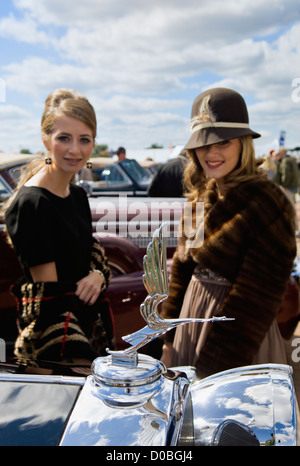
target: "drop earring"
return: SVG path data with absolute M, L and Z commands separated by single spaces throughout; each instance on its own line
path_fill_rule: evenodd
M 91 169 L 92 169 L 92 165 L 93 166 L 91 161 L 88 161 L 86 165 L 86 168 Z
M 47 165 L 51 165 L 52 161 L 51 157 L 47 156 L 46 158 L 45 156 L 45 164 Z

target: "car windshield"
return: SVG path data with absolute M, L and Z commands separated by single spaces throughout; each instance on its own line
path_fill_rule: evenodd
M 4 200 L 8 198 L 12 190 L 9 187 L 5 181 L 1 179 L 1 175 L 0 178 L 0 200 Z
M 8 192 L 5 184 L 4 183 L 1 179 L 0 177 L 0 192 L 3 196 L 3 194 L 7 194 L 7 192 Z
M 122 185 L 122 184 L 126 185 L 130 184 L 130 180 L 126 176 L 126 174 L 122 172 L 118 166 L 119 165 L 109 165 L 102 169 L 97 169 L 97 168 L 93 170 L 95 180 L 97 181 L 104 182 L 109 186 L 110 185 Z
M 58 444 L 64 430 L 65 424 L 68 419 L 70 412 L 77 397 L 80 387 L 56 384 L 1 381 L 0 388 L 0 446 L 54 446 Z
M 145 169 L 134 159 L 126 159 L 121 161 L 120 160 L 120 164 L 127 174 L 133 178 L 138 182 L 141 182 L 149 180 L 150 176 L 149 177 L 149 172 Z

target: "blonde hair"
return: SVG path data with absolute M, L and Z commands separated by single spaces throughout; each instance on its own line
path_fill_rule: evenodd
M 224 177 L 224 184 L 227 190 L 228 189 L 234 186 L 244 179 L 255 176 L 262 176 L 262 172 L 258 167 L 257 161 L 255 157 L 255 151 L 252 136 L 244 136 L 239 138 L 242 148 L 239 162 L 233 171 Z M 204 171 L 200 164 L 198 158 L 194 149 L 190 150 L 187 150 L 187 154 L 190 160 L 184 172 L 184 184 L 186 188 L 188 198 L 192 200 L 199 199 L 204 194 L 208 180 Z
M 52 133 L 55 121 L 62 116 L 71 116 L 81 121 L 91 129 L 94 140 L 96 136 L 97 126 L 96 117 L 93 106 L 89 102 L 86 97 L 76 91 L 65 89 L 58 89 L 49 94 L 45 102 L 45 107 L 41 121 L 41 128 L 43 133 L 47 135 Z
M 95 112 L 93 107 L 85 96 L 73 90 L 65 89 L 56 89 L 50 93 L 45 102 L 45 106 L 41 121 L 41 128 L 42 134 L 48 136 L 53 132 L 55 121 L 63 116 L 70 116 L 81 121 L 91 129 L 93 137 L 95 140 L 97 128 L 97 122 Z M 37 158 L 27 164 L 21 172 L 20 180 L 13 196 L 3 205 L 2 212 L 4 212 L 12 202 L 20 188 L 42 168 L 45 164 L 44 158 Z

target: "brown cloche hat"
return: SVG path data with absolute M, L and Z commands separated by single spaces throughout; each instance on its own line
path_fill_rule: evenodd
M 260 134 L 251 130 L 249 126 L 249 118 L 247 108 L 243 97 L 237 92 L 233 90 L 224 88 L 209 89 L 197 96 L 193 103 L 191 115 L 191 130 L 192 134 L 189 140 L 185 146 L 185 149 L 193 149 L 235 138 L 250 135 L 254 138 L 260 137 Z

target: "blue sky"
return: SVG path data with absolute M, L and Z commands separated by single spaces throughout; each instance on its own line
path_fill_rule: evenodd
M 45 100 L 50 91 L 59 87 L 73 88 L 85 94 L 94 106 L 98 120 L 97 142 L 115 150 L 120 144 L 129 149 L 141 149 L 157 143 L 165 147 L 183 145 L 189 137 L 188 131 L 191 105 L 195 97 L 205 89 L 218 86 L 234 88 L 244 96 L 248 106 L 251 127 L 262 134 L 262 138 L 256 141 L 258 155 L 276 146 L 280 131 L 286 131 L 286 147 L 300 146 L 300 8 L 296 0 L 214 0 L 153 0 L 146 2 L 139 0 L 86 0 L 82 2 L 71 0 L 2 0 L 0 7 L 0 151 L 16 152 L 23 148 L 36 152 L 43 149 L 40 140 L 40 118 Z

